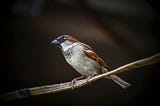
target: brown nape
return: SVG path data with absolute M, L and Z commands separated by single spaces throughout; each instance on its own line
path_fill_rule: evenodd
M 74 43 L 76 42 L 80 42 L 78 40 L 73 37 L 69 35 L 66 35 L 66 38 L 70 41 Z

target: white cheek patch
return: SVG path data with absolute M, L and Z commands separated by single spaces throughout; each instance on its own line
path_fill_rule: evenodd
M 64 52 L 71 48 L 75 45 L 76 45 L 76 43 L 70 44 L 72 43 L 65 41 L 67 42 L 63 42 L 61 45 L 63 49 Z
M 68 45 L 70 46 L 62 46 L 64 51 L 66 51 L 74 46 L 72 45 Z

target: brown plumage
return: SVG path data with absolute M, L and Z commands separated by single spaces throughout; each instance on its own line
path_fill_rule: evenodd
M 78 72 L 83 76 L 91 77 L 92 76 L 104 73 L 109 71 L 108 68 L 108 67 L 105 62 L 104 62 L 102 58 L 100 58 L 92 48 L 86 44 L 80 42 L 76 39 L 71 36 L 67 35 L 63 35 L 55 39 L 52 43 L 56 44 L 57 46 L 61 48 L 63 54 L 67 62 Z M 108 78 L 111 79 L 121 86 L 121 87 L 126 88 L 130 86 L 130 84 L 126 82 L 117 76 L 115 75 L 111 75 L 107 77 L 104 78 Z M 77 78 L 72 81 L 73 82 L 78 79 Z M 82 78 L 81 76 L 80 78 Z

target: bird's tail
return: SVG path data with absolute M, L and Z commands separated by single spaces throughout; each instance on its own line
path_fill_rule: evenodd
M 117 76 L 116 75 L 112 75 L 108 77 L 104 77 L 107 78 L 111 79 L 118 84 L 123 88 L 125 89 L 131 86 L 132 85 L 127 82 L 123 80 Z

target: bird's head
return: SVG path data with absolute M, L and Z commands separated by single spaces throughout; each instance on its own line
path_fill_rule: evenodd
M 75 43 L 80 41 L 78 41 L 78 40 L 69 35 L 62 35 L 58 37 L 51 42 L 51 44 L 54 44 L 61 48 L 61 49 L 65 49 L 66 47 L 70 46 Z

